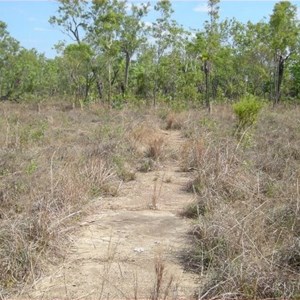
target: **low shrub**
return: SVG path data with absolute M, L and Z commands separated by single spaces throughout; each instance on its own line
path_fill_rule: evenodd
M 245 127 L 253 125 L 257 120 L 259 112 L 260 112 L 263 107 L 263 102 L 256 97 L 252 95 L 248 95 L 244 97 L 239 101 L 233 104 L 233 110 L 235 114 L 238 119 L 238 127 L 244 129 Z

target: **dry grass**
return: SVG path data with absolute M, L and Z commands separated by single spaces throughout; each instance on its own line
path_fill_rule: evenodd
M 151 204 L 149 206 L 150 208 L 155 209 L 155 210 L 159 208 L 159 206 L 158 204 L 161 194 L 164 181 L 164 175 L 163 175 L 159 184 L 159 178 L 157 175 L 154 179 L 154 186 L 153 193 L 151 199 Z
M 148 150 L 147 152 L 147 156 L 154 159 L 154 160 L 158 160 L 158 159 L 162 158 L 163 154 L 164 143 L 164 139 L 161 137 L 157 137 L 159 138 L 154 138 L 149 144 Z
M 1 103 L 0 116 L 0 233 L 0 294 L 4 295 L 15 290 L 27 281 L 32 281 L 38 276 L 47 260 L 53 262 L 57 261 L 63 253 L 63 247 L 68 241 L 71 226 L 86 210 L 88 201 L 96 197 L 100 201 L 103 196 L 117 194 L 122 180 L 135 177 L 131 165 L 131 161 L 136 155 L 131 148 L 127 133 L 130 129 L 130 125 L 137 114 L 129 112 L 113 112 L 98 106 L 87 107 L 82 110 L 70 108 L 66 110 L 64 105 L 57 103 L 49 105 L 41 104 L 38 112 L 32 105 Z
M 201 163 L 203 163 L 203 159 L 205 155 L 205 149 L 204 142 L 203 138 L 194 138 L 186 141 L 181 148 L 181 170 L 185 172 L 200 168 L 201 167 Z
M 182 129 L 186 120 L 188 120 L 188 117 L 186 112 L 182 112 L 178 113 L 174 112 L 170 112 L 166 117 L 166 129 L 169 130 L 176 130 Z
M 190 121 L 191 127 L 186 129 L 191 139 L 183 149 L 185 156 L 182 162 L 182 168 L 188 170 L 192 168 L 196 171 L 195 179 L 187 188 L 198 195 L 198 204 L 186 210 L 191 217 L 198 216 L 198 221 L 191 233 L 195 246 L 182 256 L 186 266 L 201 275 L 204 283 L 199 294 L 200 299 L 222 298 L 226 299 L 239 298 L 247 299 L 260 298 L 297 298 L 300 294 L 300 250 L 299 245 L 300 228 L 299 207 L 300 203 L 299 192 L 300 158 L 298 154 L 300 150 L 300 136 L 298 116 L 300 110 L 290 109 L 266 110 L 256 126 L 239 140 L 234 135 L 234 118 L 229 117 L 222 119 L 215 108 L 214 114 L 209 121 L 201 122 Z
M 300 136 L 299 109 L 280 108 L 276 110 L 266 109 L 255 127 L 238 137 L 234 135 L 236 126 L 234 117 L 227 106 L 215 107 L 210 117 L 204 112 L 181 113 L 186 119 L 174 115 L 165 120 L 169 129 L 180 128 L 187 140 L 181 151 L 181 170 L 194 172 L 195 178 L 186 188 L 196 194 L 198 201 L 187 208 L 186 215 L 198 219 L 191 233 L 193 247 L 181 256 L 186 267 L 200 274 L 203 283 L 199 293 L 199 299 L 273 298 L 298 299 L 300 294 L 300 217 Z M 5 296 L 27 281 L 35 280 L 47 260 L 54 262 L 61 257 L 72 223 L 84 213 L 89 200 L 96 197 L 100 199 L 106 195 L 117 195 L 121 181 L 134 179 L 136 169 L 147 171 L 155 169 L 166 156 L 164 137 L 158 126 L 160 122 L 156 116 L 144 115 L 135 111 L 110 111 L 95 105 L 82 110 L 60 104 L 50 105 L 41 104 L 38 110 L 34 106 L 8 103 L 0 103 L 0 271 L 0 296 Z M 163 262 L 156 263 L 156 279 L 152 299 L 164 299 L 174 279 L 165 280 L 164 290 L 161 283 L 165 272 Z M 162 183 L 154 182 L 152 205 L 157 209 L 163 178 Z
M 162 299 L 160 300 L 172 299 L 176 299 L 177 289 L 177 285 L 175 281 L 175 279 L 173 275 L 169 275 L 167 270 L 166 269 L 165 263 L 161 255 L 162 254 L 160 254 L 155 257 L 154 265 L 155 269 L 155 279 L 153 289 L 150 298 L 152 300 L 157 300 Z M 171 295 L 169 294 L 174 293 Z
M 144 161 L 144 157 L 155 160 L 153 161 L 163 160 L 165 155 L 164 151 L 165 145 L 164 138 L 159 128 L 159 127 L 152 125 L 153 122 L 143 122 L 140 124 L 138 124 L 132 128 L 130 137 L 131 139 L 132 146 L 135 152 L 140 154 L 141 160 Z

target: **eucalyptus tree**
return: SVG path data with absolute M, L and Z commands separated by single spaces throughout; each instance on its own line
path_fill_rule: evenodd
M 78 44 L 71 44 L 66 47 L 64 51 L 63 62 L 64 70 L 63 70 L 66 74 L 68 82 L 69 92 L 74 91 L 76 98 L 87 100 L 89 95 L 90 89 L 94 80 L 94 76 L 91 70 L 91 66 L 93 55 L 93 53 L 90 46 L 84 43 Z
M 171 1 L 167 0 L 159 0 L 153 8 L 159 13 L 159 17 L 156 20 L 152 25 L 151 32 L 154 42 L 153 46 L 155 50 L 153 61 L 154 65 L 154 72 L 153 76 L 154 80 L 153 95 L 153 104 L 155 107 L 156 103 L 157 93 L 159 89 L 158 83 L 160 78 L 159 74 L 162 60 L 165 54 L 170 57 L 169 62 L 175 67 L 174 60 L 172 63 L 172 55 L 169 54 L 174 53 L 179 49 L 182 44 L 182 37 L 184 30 L 180 27 L 176 21 L 171 18 L 173 11 Z
M 125 68 L 123 88 L 124 93 L 126 92 L 128 85 L 130 64 L 133 56 L 139 48 L 146 40 L 146 28 L 145 24 L 142 19 L 147 15 L 150 4 L 143 4 L 137 5 L 131 4 L 130 11 L 131 9 L 131 14 L 125 14 L 120 28 L 120 46 L 121 50 L 125 57 Z
M 115 82 L 120 70 L 120 63 L 122 59 L 121 52 L 121 41 L 120 43 L 121 30 L 126 10 L 126 2 L 117 0 L 102 0 L 104 1 L 93 0 L 90 12 L 91 23 L 88 28 L 88 35 L 87 37 L 95 52 L 98 57 L 97 59 L 104 63 L 104 67 L 97 64 L 99 75 L 100 71 L 99 68 L 101 68 L 103 73 L 104 69 L 106 71 L 104 75 L 106 80 L 108 93 L 107 94 L 108 102 L 111 103 L 112 93 L 112 87 Z
M 269 25 L 270 27 L 271 41 L 270 45 L 273 52 L 274 58 L 274 105 L 280 101 L 281 88 L 284 72 L 286 62 L 291 56 L 295 51 L 298 43 L 299 33 L 299 25 L 297 17 L 297 7 L 288 1 L 282 1 L 275 4 L 270 20 Z
M 286 69 L 287 69 L 288 73 L 289 82 L 288 83 L 289 96 L 293 98 L 299 99 L 300 93 L 300 54 L 299 52 L 294 55 L 291 58 L 288 62 Z
M 198 63 L 201 56 L 203 45 L 202 33 L 198 32 L 193 37 L 193 38 L 188 41 L 185 46 L 184 57 L 183 59 L 184 63 L 182 70 L 184 71 L 182 75 L 185 86 L 182 87 L 182 92 L 185 98 L 187 97 L 193 100 L 199 99 L 199 94 L 201 94 L 205 91 L 205 87 L 203 84 L 203 78 L 204 78 L 202 70 L 203 70 L 202 65 Z
M 210 100 L 211 92 L 211 78 L 210 78 L 213 67 L 215 54 L 220 44 L 220 39 L 218 31 L 219 8 L 218 3 L 219 5 L 220 0 L 208 0 L 208 7 L 209 21 L 205 23 L 205 27 L 207 42 L 207 47 L 206 51 L 202 55 L 203 66 L 203 70 L 205 75 L 206 99 L 206 106 L 209 112 L 211 111 L 211 104 Z
M 14 92 L 18 98 L 19 97 L 24 94 L 31 95 L 35 95 L 40 85 L 43 81 L 42 75 L 42 71 L 45 64 L 45 58 L 43 54 L 39 54 L 35 49 L 26 50 L 28 49 L 22 49 L 14 60 L 13 76 L 15 78 L 14 82 L 18 82 L 16 83 Z
M 45 63 L 45 59 L 44 55 L 39 54 L 35 49 L 28 50 L 21 47 L 18 52 L 13 55 L 8 55 L 6 58 L 5 64 L 0 76 L 1 77 L 1 89 L 3 88 L 4 95 L 3 98 L 5 100 L 10 98 L 16 100 L 20 100 L 22 95 L 23 97 L 25 95 L 30 97 L 35 95 L 39 92 L 40 88 L 43 83 L 43 70 Z
M 170 19 L 173 12 L 172 5 L 169 0 L 162 0 L 157 2 L 157 3 L 154 7 L 155 11 L 160 12 L 160 17 L 158 17 L 156 21 L 152 24 L 152 35 L 155 41 L 155 47 L 156 51 L 155 52 L 154 63 L 155 67 L 154 72 L 153 103 L 154 107 L 156 105 L 156 101 L 158 86 L 158 70 L 160 63 L 162 57 L 165 51 L 170 45 L 170 39 L 171 21 Z
M 51 97 L 55 97 L 63 95 L 66 91 L 66 87 L 68 87 L 68 83 L 64 75 L 64 70 L 65 70 L 63 61 L 63 57 L 57 57 L 53 59 L 45 59 L 42 67 L 40 71 L 40 78 L 39 83 L 37 89 L 38 96 L 45 98 L 45 96 Z
M 198 91 L 205 94 L 205 105 L 210 113 L 211 107 L 211 103 L 210 99 L 212 94 L 212 72 L 216 65 L 215 65 L 217 53 L 220 48 L 220 39 L 218 19 L 219 19 L 219 5 L 218 7 L 219 0 L 208 0 L 207 6 L 208 10 L 209 20 L 205 21 L 204 30 L 197 32 L 195 36 L 189 44 L 188 48 L 189 52 L 193 54 L 197 60 L 198 65 L 201 60 L 201 69 L 203 73 L 203 79 L 199 78 L 200 81 L 204 81 L 204 83 L 198 83 Z
M 7 25 L 3 22 L 0 21 L 0 94 L 1 100 L 18 99 L 25 94 L 28 96 L 35 95 L 40 92 L 43 88 L 44 81 L 43 72 L 46 62 L 44 55 L 40 54 L 34 49 L 28 50 L 20 46 L 19 42 L 12 37 L 7 30 Z
M 3 22 L 0 21 L 0 96 L 2 100 L 9 100 L 10 98 L 17 99 L 26 94 L 35 94 L 42 79 L 42 70 L 44 66 L 45 60 L 44 56 L 37 53 L 36 49 L 27 50 L 20 46 L 19 42 L 12 37 L 7 30 L 7 25 Z
M 174 102 L 178 98 L 182 96 L 181 90 L 185 88 L 185 79 L 184 73 L 186 68 L 185 66 L 187 63 L 185 54 L 186 50 L 185 49 L 187 41 L 187 33 L 180 27 L 175 23 L 172 22 L 172 27 L 170 31 L 170 42 L 169 46 L 161 57 L 157 70 L 156 74 L 157 78 L 157 87 L 165 101 Z
M 7 30 L 7 24 L 1 21 L 0 22 L 0 63 L 3 64 L 5 59 L 8 54 L 14 54 L 19 50 L 20 46 L 19 47 L 19 42 L 12 37 Z
M 238 96 L 246 92 L 256 95 L 262 96 L 262 95 L 270 93 L 269 87 L 272 58 L 269 42 L 270 36 L 269 29 L 269 25 L 263 21 L 254 24 L 250 22 L 243 24 L 235 20 L 233 20 L 230 28 L 231 36 L 230 40 L 232 44 L 234 67 L 235 71 L 233 88 L 232 89 L 235 95 Z
M 59 26 L 63 32 L 79 45 L 84 44 L 82 47 L 73 45 L 70 48 L 66 47 L 64 42 L 57 43 L 56 48 L 63 56 L 62 63 L 66 63 L 66 69 L 61 70 L 63 74 L 67 73 L 71 70 L 76 70 L 76 79 L 73 78 L 73 83 L 77 81 L 78 77 L 78 69 L 84 70 L 84 74 L 81 75 L 85 78 L 85 94 L 84 98 L 87 99 L 90 88 L 93 82 L 96 82 L 96 85 L 100 98 L 102 98 L 102 82 L 99 75 L 98 59 L 95 55 L 91 57 L 88 48 L 87 35 L 91 25 L 91 5 L 88 0 L 59 0 L 60 5 L 57 12 L 57 16 L 52 16 L 49 21 L 51 24 Z M 83 57 L 83 61 L 78 65 L 75 60 L 76 56 L 78 59 Z M 64 78 L 64 80 L 70 81 L 69 75 L 65 75 L 68 79 Z M 83 54 L 79 52 L 83 50 Z M 89 59 L 86 59 L 88 54 Z M 84 62 L 86 65 L 82 66 Z
M 49 22 L 53 25 L 58 25 L 62 29 L 63 33 L 67 34 L 71 39 L 75 41 L 79 44 L 81 43 L 82 39 L 81 35 L 84 35 L 86 29 L 88 24 L 88 0 L 58 0 L 60 4 L 57 12 L 59 16 L 54 16 L 50 17 Z
M 13 81 L 11 72 L 14 63 L 14 59 L 19 52 L 20 48 L 19 42 L 12 37 L 7 30 L 7 26 L 5 22 L 0 21 L 0 96 L 2 100 L 8 100 L 13 93 L 14 85 L 18 83 Z
M 132 72 L 131 79 L 134 86 L 133 90 L 135 94 L 140 100 L 144 100 L 148 101 L 153 99 L 154 81 L 155 68 L 154 61 L 156 50 L 153 44 L 147 43 L 143 43 L 140 50 L 137 54 L 136 60 L 134 64 L 132 64 Z

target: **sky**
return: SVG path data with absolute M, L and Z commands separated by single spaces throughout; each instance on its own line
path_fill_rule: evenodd
M 7 29 L 11 35 L 20 42 L 22 46 L 29 49 L 34 48 L 43 53 L 49 58 L 55 57 L 57 51 L 52 47 L 60 41 L 65 40 L 70 43 L 69 38 L 61 32 L 59 28 L 50 25 L 48 21 L 51 16 L 55 15 L 59 5 L 58 1 L 52 0 L 0 0 L 0 20 L 7 24 Z M 268 20 L 274 6 L 277 1 L 269 0 L 221 0 L 220 5 L 220 19 L 223 20 L 227 18 L 235 18 L 244 23 L 250 20 L 255 23 L 264 19 Z M 172 3 L 174 11 L 173 18 L 187 29 L 201 29 L 207 17 L 207 8 L 205 0 L 173 0 Z M 155 18 L 153 9 L 145 21 L 152 22 Z M 300 12 L 300 0 L 291 2 L 297 6 Z M 153 7 L 156 1 L 152 0 L 151 4 Z M 140 0 L 130 0 L 134 3 Z

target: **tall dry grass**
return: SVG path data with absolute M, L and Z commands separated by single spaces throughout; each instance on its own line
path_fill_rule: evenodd
M 200 111 L 173 113 L 163 120 L 166 124 L 163 128 L 180 129 L 187 140 L 181 149 L 181 170 L 193 172 L 195 178 L 186 188 L 197 195 L 197 202 L 188 208 L 188 215 L 197 219 L 190 235 L 193 246 L 183 253 L 182 260 L 186 267 L 199 273 L 201 281 L 198 299 L 273 298 L 297 299 L 300 294 L 300 216 L 300 139 L 299 108 L 278 108 L 274 110 L 266 108 L 256 126 L 240 134 L 236 135 L 236 121 L 229 106 L 214 107 L 212 116 Z M 32 105 L 0 103 L 0 297 L 4 296 L 18 289 L 20 285 L 37 278 L 43 270 L 44 264 L 50 261 L 54 263 L 61 258 L 74 222 L 84 214 L 91 198 L 100 200 L 107 195 L 117 195 L 122 181 L 134 179 L 136 169 L 147 171 L 157 168 L 166 155 L 163 135 L 159 128 L 161 124 L 156 112 L 133 110 L 112 111 L 93 105 L 80 109 L 57 103 L 49 105 L 41 104 L 38 110 Z M 157 280 L 152 298 L 157 299 L 163 267 L 157 264 Z
M 24 284 L 37 278 L 42 271 L 45 264 L 50 262 L 54 263 L 60 259 L 64 253 L 63 249 L 68 240 L 74 222 L 84 214 L 91 198 L 100 200 L 107 195 L 117 195 L 122 181 L 133 179 L 135 170 L 133 162 L 138 153 L 133 147 L 130 139 L 133 121 L 144 118 L 143 114 L 132 111 L 112 111 L 93 104 L 83 109 L 71 107 L 67 110 L 65 104 L 56 103 L 50 104 L 41 104 L 38 111 L 32 104 L 0 103 L 0 266 L 0 295 L 6 295 L 14 291 Z
M 265 109 L 257 125 L 241 135 L 235 135 L 235 120 L 230 111 L 223 108 L 219 114 L 217 107 L 211 117 L 204 114 L 190 120 L 189 125 L 185 129 L 190 139 L 182 149 L 182 170 L 194 170 L 195 178 L 186 188 L 198 196 L 197 204 L 188 208 L 186 214 L 196 218 L 197 222 L 190 235 L 194 245 L 181 256 L 186 266 L 201 275 L 202 283 L 199 295 L 199 299 L 230 299 L 234 298 L 253 299 L 273 298 L 296 299 L 300 294 L 300 216 L 299 212 L 300 202 L 299 186 L 300 164 L 300 152 L 299 109 L 289 108 Z

